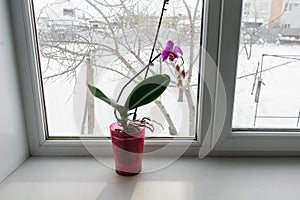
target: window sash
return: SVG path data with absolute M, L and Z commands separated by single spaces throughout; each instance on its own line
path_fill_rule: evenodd
M 20 2 L 16 0 L 12 0 L 10 4 L 13 11 L 13 24 L 15 32 L 16 44 L 17 45 L 16 52 L 18 56 L 19 64 L 23 63 L 19 70 L 22 86 L 22 94 L 24 98 L 24 107 L 25 117 L 29 141 L 30 151 L 32 155 L 86 155 L 88 154 L 81 141 L 77 140 L 61 140 L 58 138 L 52 141 L 47 139 L 44 134 L 47 126 L 45 113 L 43 111 L 43 92 L 41 86 L 40 73 L 37 66 L 39 65 L 38 52 L 38 47 L 36 46 L 36 37 L 33 24 L 34 22 L 34 18 L 30 12 L 31 6 L 31 0 L 24 1 Z M 190 155 L 198 155 L 201 138 L 199 129 L 197 132 L 197 139 L 193 140 L 182 139 L 178 140 L 160 140 L 159 138 L 150 141 L 146 141 L 145 149 L 158 149 L 172 142 L 172 143 L 168 148 L 173 149 L 171 148 L 187 149 L 185 154 Z M 96 141 L 92 139 L 85 141 L 94 148 L 99 148 L 105 155 L 111 149 L 106 140 L 94 142 Z M 167 153 L 168 156 L 173 153 Z M 20 34 L 25 32 L 27 34 Z
M 45 126 L 46 139 L 49 140 L 92 140 L 96 139 L 101 140 L 106 140 L 106 136 L 88 136 L 84 135 L 80 136 L 75 135 L 69 136 L 53 136 L 49 131 L 49 127 L 47 127 L 47 120 L 49 121 L 47 118 L 47 107 L 45 101 L 42 101 L 42 107 L 44 118 L 45 124 L 44 122 Z M 34 15 L 34 9 L 30 7 L 34 2 L 33 0 L 29 0 L 29 5 L 30 9 L 29 14 L 31 17 L 31 25 L 32 29 L 29 31 L 31 31 L 36 34 L 32 35 L 34 36 L 33 41 L 35 50 L 40 54 L 37 36 L 37 29 L 35 19 L 37 19 L 33 16 L 30 15 Z M 147 140 L 155 140 L 159 139 L 164 140 L 190 140 L 197 139 L 197 137 L 200 142 L 200 138 L 195 131 L 195 135 L 185 136 L 163 137 L 159 137 L 147 138 Z M 37 70 L 38 76 L 42 77 L 41 72 L 41 67 L 42 67 L 40 63 L 39 58 L 37 58 Z M 41 94 L 41 96 L 45 98 L 43 93 L 44 87 L 42 81 L 39 80 L 39 91 Z M 74 9 L 63 9 L 63 12 L 68 11 L 72 10 Z M 197 101 L 194 106 L 197 110 L 198 104 L 197 106 L 198 100 L 197 98 Z M 195 123 L 196 125 L 197 116 L 195 116 Z M 200 93 L 200 89 L 198 86 L 198 93 Z M 68 135 L 67 133 L 64 135 Z M 199 0 L 202 1 L 204 0 Z
M 223 0 L 222 11 L 222 20 L 221 25 L 222 29 L 220 33 L 219 60 L 219 64 L 220 72 L 225 83 L 227 99 L 227 117 L 222 134 L 216 146 L 212 155 L 242 155 L 246 156 L 251 155 L 260 155 L 264 156 L 273 155 L 300 155 L 300 133 L 294 130 L 280 129 L 256 129 L 255 131 L 252 129 L 232 129 L 232 117 L 235 88 L 236 70 L 237 66 L 239 45 L 240 29 L 242 10 L 242 0 Z M 222 106 L 221 102 L 216 105 Z

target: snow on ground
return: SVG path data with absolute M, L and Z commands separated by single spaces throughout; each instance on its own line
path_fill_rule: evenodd
M 248 76 L 247 78 L 237 79 L 236 86 L 235 106 L 234 108 L 233 127 L 238 128 L 297 128 L 297 117 L 299 117 L 300 105 L 300 60 L 293 59 L 279 58 L 272 56 L 266 56 L 263 61 L 263 70 L 277 66 L 278 67 L 262 72 L 262 77 L 263 84 L 261 89 L 259 102 L 257 112 L 257 116 L 279 117 L 277 118 L 258 118 L 254 127 L 255 109 L 256 109 L 255 96 L 257 84 L 255 85 L 253 95 L 251 95 L 254 80 L 254 76 Z M 242 53 L 239 58 L 237 77 L 256 72 L 258 64 L 258 62 L 261 63 L 262 54 L 289 55 L 293 58 L 300 58 L 300 46 L 296 45 L 280 45 L 270 44 L 266 45 L 253 45 L 253 55 L 249 61 Z M 284 64 L 281 66 L 278 65 Z

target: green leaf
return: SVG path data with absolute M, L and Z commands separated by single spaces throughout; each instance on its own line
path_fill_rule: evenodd
M 150 77 L 140 82 L 132 91 L 128 97 L 125 104 L 125 108 L 129 110 L 135 109 L 136 108 L 147 104 L 150 103 L 159 97 L 166 89 L 170 81 L 170 77 L 168 75 L 164 74 L 159 74 Z
M 124 111 L 124 107 L 120 105 L 114 100 L 109 98 L 99 89 L 93 86 L 88 84 L 88 87 L 92 94 L 96 97 L 108 104 L 115 108 L 116 109 L 121 113 Z

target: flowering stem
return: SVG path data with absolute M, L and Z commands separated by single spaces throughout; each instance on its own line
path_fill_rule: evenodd
M 162 8 L 160 17 L 156 33 L 153 45 L 150 56 L 149 60 L 149 64 L 146 66 L 146 70 L 144 78 L 145 80 L 147 76 L 149 71 L 149 68 L 152 64 L 153 66 L 153 61 L 156 59 L 152 59 L 154 52 L 158 37 L 162 21 L 164 12 L 164 11 L 168 10 L 165 7 L 167 6 L 165 5 L 169 3 L 169 0 L 164 0 L 164 3 Z M 133 120 L 135 120 L 137 115 L 137 108 L 136 108 L 133 115 Z
M 164 0 L 164 2 L 161 13 L 157 29 L 153 45 L 152 50 L 150 55 L 149 64 L 148 68 L 147 69 L 145 74 L 145 78 L 147 77 L 149 69 L 149 67 L 153 61 L 152 60 L 152 59 L 154 52 L 158 37 L 162 21 L 163 17 L 164 11 L 166 11 L 166 7 L 165 9 L 166 4 L 170 3 L 169 2 L 169 0 Z

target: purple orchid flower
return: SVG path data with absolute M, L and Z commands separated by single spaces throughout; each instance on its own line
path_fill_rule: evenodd
M 183 55 L 183 53 L 180 47 L 178 46 L 174 46 L 174 42 L 170 40 L 170 41 L 167 42 L 167 46 L 165 48 L 162 52 L 161 54 L 163 62 L 164 61 L 165 61 L 169 58 L 170 61 L 175 61 L 173 60 Z

